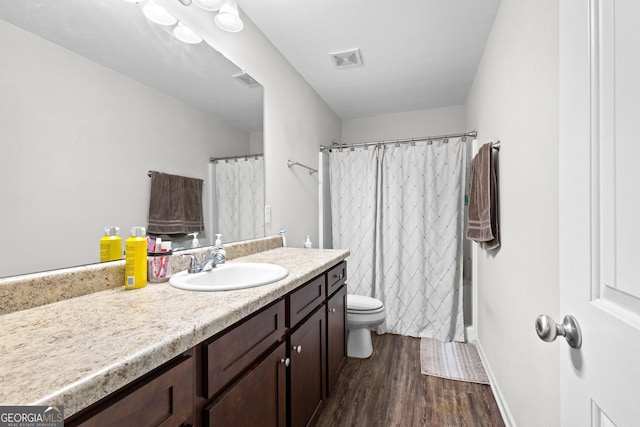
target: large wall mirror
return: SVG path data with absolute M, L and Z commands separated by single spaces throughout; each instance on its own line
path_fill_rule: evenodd
M 105 226 L 117 225 L 124 241 L 132 226 L 146 226 L 149 202 L 150 179 L 147 172 L 155 171 L 204 179 L 204 212 L 206 233 L 200 240 L 206 245 L 218 230 L 219 222 L 214 211 L 216 203 L 215 168 L 211 158 L 243 156 L 262 152 L 263 88 L 242 77 L 242 71 L 206 43 L 187 44 L 174 38 L 171 27 L 162 27 L 146 19 L 141 10 L 143 5 L 120 0 L 11 0 L 0 2 L 0 199 L 0 277 L 10 276 L 99 262 L 99 242 Z M 264 236 L 264 227 L 258 227 L 246 238 Z

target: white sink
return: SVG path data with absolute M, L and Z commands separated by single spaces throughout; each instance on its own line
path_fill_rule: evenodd
M 288 276 L 289 273 L 287 269 L 278 265 L 266 263 L 224 263 L 209 271 L 189 274 L 186 270 L 172 275 L 170 279 L 170 285 L 176 288 L 187 290 L 204 291 L 213 291 L 234 290 L 262 286 L 278 281 Z

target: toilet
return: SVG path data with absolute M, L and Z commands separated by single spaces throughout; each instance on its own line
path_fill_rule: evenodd
M 354 358 L 369 358 L 373 352 L 373 348 L 371 338 L 371 329 L 381 325 L 385 318 L 385 310 L 384 305 L 380 300 L 366 296 L 347 294 L 347 327 L 348 331 L 347 352 L 347 356 Z

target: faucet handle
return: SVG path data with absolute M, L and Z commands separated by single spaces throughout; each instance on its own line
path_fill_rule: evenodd
M 226 257 L 225 253 L 218 249 L 214 249 L 211 253 L 210 257 L 214 262 L 216 265 L 220 264 L 224 264 L 226 261 Z
M 181 254 L 182 257 L 189 257 L 191 258 L 188 273 L 197 273 L 202 271 L 202 267 L 201 267 L 195 254 L 189 253 L 184 253 L 186 254 Z

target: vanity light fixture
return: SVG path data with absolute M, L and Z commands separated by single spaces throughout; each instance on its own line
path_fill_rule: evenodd
M 204 10 L 209 11 L 216 11 L 220 9 L 222 5 L 223 1 L 224 0 L 193 0 L 193 3 Z
M 235 0 L 223 0 L 222 4 L 218 13 L 215 17 L 216 24 L 223 30 L 229 32 L 238 32 L 243 29 L 244 25 L 239 16 L 238 7 Z
M 177 25 L 173 29 L 173 33 L 176 38 L 181 41 L 190 44 L 198 44 L 204 40 L 198 35 L 190 28 L 185 25 L 181 22 L 178 21 Z
M 164 8 L 151 0 L 143 6 L 142 10 L 144 14 L 148 19 L 157 24 L 162 25 L 170 26 L 176 24 L 177 19 L 173 16 Z

